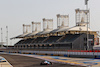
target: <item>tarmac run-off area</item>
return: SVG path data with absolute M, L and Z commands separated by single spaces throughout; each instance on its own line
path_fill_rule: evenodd
M 31 62 L 31 64 L 34 64 L 32 60 L 37 59 L 37 61 L 36 62 L 38 62 L 38 64 L 39 66 L 36 66 L 36 67 L 42 67 L 39 65 L 42 60 L 47 60 L 53 62 L 54 64 L 52 65 L 52 67 L 55 67 L 53 65 L 58 65 L 58 66 L 63 67 L 66 65 L 67 67 L 71 67 L 70 65 L 76 65 L 76 67 L 88 66 L 87 67 L 100 67 L 100 60 L 99 59 L 87 59 L 87 58 L 69 58 L 69 57 L 60 57 L 60 56 L 44 56 L 44 55 L 31 55 L 31 54 L 15 54 L 15 53 L 11 53 L 9 55 L 5 53 L 5 54 L 3 54 L 3 55 L 1 54 L 1 56 L 4 56 L 9 61 L 6 56 L 8 56 L 8 57 L 12 57 L 12 56 L 18 56 L 16 57 L 16 60 L 19 55 L 19 57 L 22 57 L 25 58 L 25 57 L 28 57 L 28 58 L 34 58 L 30 60 L 28 59 L 26 61 Z M 19 67 L 26 67 L 22 65 L 22 66 Z M 20 59 L 19 61 L 22 60 L 19 58 Z M 22 61 L 22 62 L 25 62 L 25 61 Z M 72 66 L 72 67 L 75 67 L 75 66 Z M 38 61 L 38 60 L 40 60 Z M 69 64 L 71 64 L 69 65 Z M 31 61 L 32 61 L 32 62 Z M 11 62 L 10 62 L 11 63 Z M 12 64 L 13 65 L 13 64 Z M 60 65 L 61 64 L 61 65 Z M 67 65 L 68 65 L 68 66 Z M 15 67 L 15 66 L 14 66 Z M 16 66 L 17 67 L 17 66 Z M 27 66 L 26 66 L 27 67 Z M 30 67 L 31 67 L 31 66 Z M 44 66 L 43 66 L 44 67 Z

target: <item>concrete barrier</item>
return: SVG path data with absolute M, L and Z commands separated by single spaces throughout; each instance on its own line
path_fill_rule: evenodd
M 20 51 L 9 51 L 9 53 L 13 53 L 26 54 L 30 54 L 43 55 L 47 55 L 54 56 L 58 56 L 71 57 L 75 57 L 88 58 L 99 58 L 100 60 L 100 52 L 74 52 L 60 51 L 32 51 L 20 50 L 22 51 L 18 50 Z

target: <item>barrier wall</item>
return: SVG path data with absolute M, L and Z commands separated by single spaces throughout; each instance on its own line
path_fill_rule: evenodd
M 96 51 L 30 51 L 24 50 L 20 50 L 18 51 L 9 51 L 9 53 L 14 53 L 27 54 L 33 54 L 40 55 L 44 55 L 57 56 L 61 56 L 70 57 L 74 57 L 87 58 L 96 58 L 100 59 L 100 52 Z

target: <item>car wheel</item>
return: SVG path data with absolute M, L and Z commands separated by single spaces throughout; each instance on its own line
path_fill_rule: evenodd
M 42 63 L 39 64 L 42 65 Z

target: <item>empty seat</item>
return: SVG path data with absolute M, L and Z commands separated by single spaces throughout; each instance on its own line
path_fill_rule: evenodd
M 45 41 L 43 42 L 46 43 L 50 43 L 55 42 L 60 38 L 63 36 L 51 36 Z

